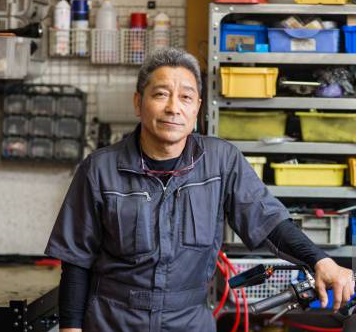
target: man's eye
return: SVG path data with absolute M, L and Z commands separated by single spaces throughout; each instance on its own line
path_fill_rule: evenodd
M 182 98 L 185 102 L 192 102 L 193 98 L 192 96 L 188 95 L 183 95 Z
M 167 96 L 167 93 L 163 92 L 156 92 L 154 95 L 154 97 L 158 98 L 162 98 Z

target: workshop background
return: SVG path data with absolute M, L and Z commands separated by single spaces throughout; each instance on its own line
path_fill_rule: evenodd
M 0 0 L 0 253 L 3 262 L 10 265 L 18 261 L 40 265 L 56 263 L 43 261 L 43 252 L 56 217 L 77 165 L 91 151 L 119 140 L 136 126 L 138 119 L 133 115 L 132 100 L 138 69 L 146 54 L 155 48 L 167 45 L 185 48 L 197 56 L 200 62 L 205 89 L 196 131 L 230 140 L 240 148 L 269 189 L 290 209 L 295 221 L 309 237 L 343 265 L 355 268 L 355 168 L 356 158 L 355 53 L 355 3 L 347 0 L 218 0 L 214 2 L 206 0 L 87 0 L 72 0 L 72 6 L 64 0 Z M 279 266 L 285 263 L 263 250 L 252 253 L 245 248 L 238 237 L 226 227 L 223 250 L 234 268 L 241 271 L 262 263 Z M 236 299 L 231 292 L 223 302 L 226 275 L 218 270 L 212 288 L 211 305 L 218 321 L 219 331 L 245 330 L 242 320 L 237 330 Z M 19 289 L 30 279 L 39 279 L 41 295 L 58 280 L 58 272 L 41 278 L 38 269 L 26 275 L 17 267 L 0 274 L 0 288 L 7 291 L 0 296 L 0 320 L 8 298 L 20 298 L 22 292 L 1 280 L 9 280 L 14 273 L 23 277 L 16 285 Z M 271 296 L 302 276 L 283 269 L 265 285 L 246 289 L 248 302 Z M 291 315 L 290 331 L 309 331 L 309 324 L 319 322 L 322 331 L 341 332 L 339 323 L 328 318 L 315 302 L 313 315 Z M 289 324 L 279 318 L 273 327 L 264 326 L 270 314 L 252 318 L 251 331 L 287 331 Z M 56 325 L 55 309 L 43 322 L 33 326 L 39 331 L 46 331 Z M 29 303 L 39 295 L 31 293 Z M 228 264 L 222 255 L 221 265 Z M 61 15 L 67 11 L 71 14 L 65 18 Z M 20 318 L 15 324 L 24 324 Z

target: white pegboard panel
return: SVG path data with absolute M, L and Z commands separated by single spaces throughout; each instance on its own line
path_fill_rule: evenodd
M 42 255 L 46 245 L 52 228 L 66 192 L 72 178 L 72 170 L 64 168 L 56 168 L 58 169 L 39 167 L 38 165 L 30 168 L 19 167 L 17 168 L 0 168 L 0 190 L 1 194 L 0 205 L 0 254 Z

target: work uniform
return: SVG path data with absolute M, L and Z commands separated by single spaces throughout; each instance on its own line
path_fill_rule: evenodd
M 207 305 L 207 288 L 215 270 L 217 254 L 222 244 L 224 222 L 226 219 L 248 247 L 252 249 L 260 244 L 280 221 L 287 219 L 289 215 L 284 206 L 269 193 L 252 168 L 235 146 L 221 139 L 193 134 L 189 136 L 175 175 L 170 178 L 166 184 L 143 168 L 143 160 L 138 143 L 140 125 L 135 132 L 122 141 L 108 147 L 97 150 L 86 158 L 78 168 L 60 211 L 45 252 L 50 256 L 81 267 L 91 269 L 92 277 L 84 323 L 83 332 L 167 332 L 216 332 L 215 322 Z

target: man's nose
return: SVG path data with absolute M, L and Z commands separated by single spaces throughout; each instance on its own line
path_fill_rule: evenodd
M 166 107 L 166 112 L 179 113 L 180 113 L 181 109 L 181 104 L 179 98 L 173 96 L 169 98 Z

